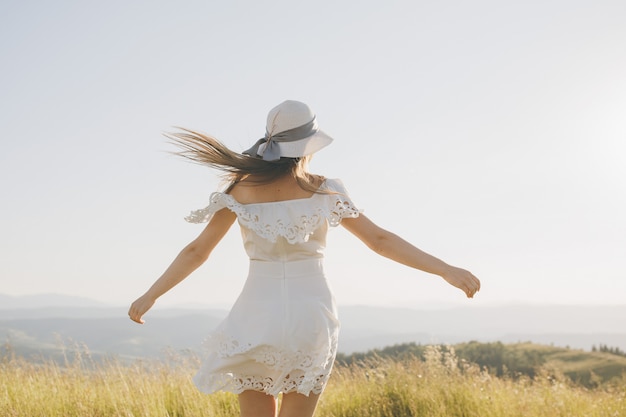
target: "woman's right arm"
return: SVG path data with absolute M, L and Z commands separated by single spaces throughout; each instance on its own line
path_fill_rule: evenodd
M 157 299 L 183 280 L 207 260 L 210 254 L 215 247 L 222 239 L 236 219 L 236 215 L 228 209 L 223 209 L 216 212 L 209 223 L 198 237 L 184 248 L 165 271 L 148 290 L 148 291 L 132 303 L 128 313 L 131 320 L 141 324 L 145 323 L 142 316 L 153 306 Z
M 407 266 L 440 276 L 450 284 L 462 290 L 468 298 L 472 298 L 476 292 L 480 290 L 480 281 L 473 275 L 469 271 L 449 265 L 441 260 L 419 249 L 400 237 L 378 226 L 365 216 L 361 214 L 356 218 L 344 218 L 341 224 L 375 252 L 390 259 Z

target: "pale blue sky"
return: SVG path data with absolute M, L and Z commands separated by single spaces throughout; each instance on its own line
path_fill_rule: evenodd
M 624 1 L 386 1 L 257 2 L 159 1 L 57 2 L 4 0 L 0 5 L 0 132 L 0 186 L 3 195 L 0 222 L 0 293 L 15 295 L 48 292 L 85 296 L 116 304 L 129 303 L 152 283 L 180 249 L 202 229 L 182 221 L 189 210 L 204 206 L 219 182 L 212 171 L 187 163 L 166 153 L 173 149 L 159 133 L 178 125 L 210 132 L 237 151 L 245 149 L 263 134 L 266 111 L 285 99 L 305 100 L 315 111 L 322 128 L 336 140 L 313 159 L 312 170 L 330 177 L 341 177 L 359 206 L 376 222 L 448 262 L 468 268 L 483 280 L 483 291 L 471 302 L 438 279 L 377 257 L 341 228 L 330 233 L 327 265 L 339 304 L 423 306 L 456 304 L 485 305 L 515 302 L 548 303 L 623 303 L 626 292 L 626 5 Z M 233 302 L 244 280 L 247 267 L 237 228 L 233 228 L 207 264 L 161 301 L 163 305 L 192 303 L 226 306 Z

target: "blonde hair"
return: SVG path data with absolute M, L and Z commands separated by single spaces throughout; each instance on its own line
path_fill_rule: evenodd
M 311 155 L 295 158 L 281 158 L 276 161 L 267 161 L 238 153 L 233 151 L 213 137 L 186 128 L 178 128 L 181 132 L 167 133 L 163 134 L 182 150 L 174 153 L 194 162 L 222 171 L 223 176 L 227 183 L 226 192 L 230 191 L 237 183 L 244 179 L 261 184 L 269 183 L 285 175 L 290 175 L 294 177 L 301 188 L 311 192 L 319 192 L 319 184 L 315 184 L 322 178 L 313 175 L 308 172 L 308 163 Z

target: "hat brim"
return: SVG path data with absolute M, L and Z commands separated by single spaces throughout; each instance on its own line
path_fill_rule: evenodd
M 301 157 L 312 154 L 331 144 L 334 139 L 319 129 L 315 134 L 306 138 L 294 141 L 286 142 L 275 142 L 273 146 L 278 146 L 280 157 L 287 157 L 292 158 Z M 259 147 L 258 154 L 262 155 L 265 143 Z

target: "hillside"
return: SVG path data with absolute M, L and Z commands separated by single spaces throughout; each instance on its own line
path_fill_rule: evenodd
M 188 312 L 177 316 L 166 316 L 152 320 L 141 326 L 133 323 L 124 315 L 120 313 L 117 317 L 83 318 L 53 318 L 0 320 L 0 337 L 19 355 L 34 360 L 50 358 L 56 359 L 65 352 L 79 349 L 88 350 L 91 357 L 114 356 L 128 359 L 158 357 L 167 349 L 181 350 L 198 349 L 204 337 L 219 321 L 221 316 Z
M 626 333 L 623 324 L 626 319 L 626 305 L 610 306 L 563 306 L 513 305 L 488 307 L 476 305 L 436 310 L 365 306 L 338 306 L 341 325 L 339 351 L 345 354 L 360 352 L 406 343 L 459 345 L 468 341 L 514 343 L 529 341 L 539 345 L 588 350 L 594 345 L 609 345 L 626 351 Z M 34 359 L 57 358 L 78 345 L 89 350 L 91 357 L 116 356 L 125 359 L 159 357 L 166 350 L 199 350 L 203 339 L 228 312 L 222 309 L 185 307 L 181 308 L 157 307 L 146 316 L 146 324 L 140 326 L 127 319 L 127 306 L 113 307 L 81 298 L 53 295 L 12 297 L 0 295 L 0 344 L 9 343 L 18 355 Z
M 517 377 L 524 375 L 533 378 L 540 372 L 555 373 L 565 375 L 573 382 L 588 387 L 592 387 L 619 378 L 626 374 L 626 357 L 622 354 L 616 354 L 604 352 L 587 352 L 582 350 L 527 343 L 504 344 L 500 342 L 490 343 L 469 342 L 450 346 L 441 346 L 444 351 L 453 351 L 459 359 L 472 363 L 478 364 L 482 369 L 488 369 L 490 374 L 498 376 Z M 349 355 L 340 354 L 337 358 L 339 364 L 346 365 L 357 363 L 367 363 L 370 359 L 379 358 L 387 358 L 400 361 L 415 357 L 425 359 L 425 353 L 428 349 L 427 345 L 409 343 L 391 346 L 362 353 L 356 353 Z
M 337 365 L 315 415 L 321 417 L 414 417 L 419 416 L 442 417 L 555 417 L 626 416 L 626 402 L 624 398 L 624 379 L 592 389 L 569 383 L 566 377 L 554 372 L 542 372 L 535 378 L 497 378 L 474 365 L 463 362 L 440 346 L 428 346 L 424 352 L 425 360 L 413 357 L 400 360 L 376 358 L 364 364 Z M 61 370 L 58 365 L 50 362 L 36 365 L 18 357 L 1 361 L 0 375 L 0 415 L 20 417 L 42 416 L 51 417 L 115 416 L 196 416 L 231 417 L 238 414 L 238 397 L 230 393 L 204 394 L 193 385 L 192 378 L 198 367 L 197 358 L 192 355 L 173 355 L 166 360 L 142 360 L 127 366 L 114 359 L 97 364 L 84 357 L 71 359 Z

